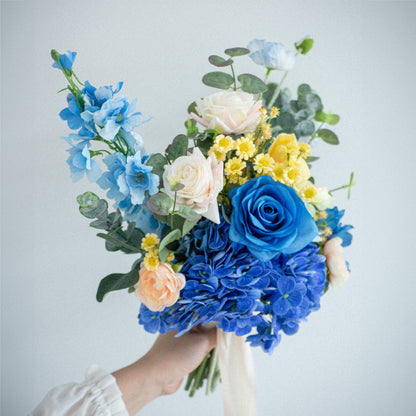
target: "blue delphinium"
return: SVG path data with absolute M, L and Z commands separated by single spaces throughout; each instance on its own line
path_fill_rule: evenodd
M 72 51 L 68 50 L 66 54 L 60 54 L 59 57 L 59 64 L 56 60 L 53 64 L 52 67 L 60 69 L 62 68 L 64 70 L 71 71 L 74 61 L 76 57 L 77 53 Z
M 123 211 L 126 219 L 134 221 L 138 224 L 143 210 L 142 205 L 148 196 L 158 193 L 159 177 L 152 173 L 152 167 L 146 165 L 147 156 L 142 156 L 140 149 L 135 155 L 126 157 L 121 153 L 117 152 L 107 156 L 103 160 L 108 169 L 98 180 L 97 183 L 100 187 L 107 190 L 107 197 L 115 201 L 115 206 Z M 153 229 L 158 227 L 149 227 Z
M 319 229 L 323 231 L 325 230 L 325 234 L 328 239 L 338 237 L 342 238 L 342 246 L 346 247 L 350 245 L 352 241 L 352 236 L 349 231 L 354 227 L 351 225 L 342 225 L 340 221 L 344 214 L 346 210 L 340 210 L 336 207 L 330 209 L 326 209 L 326 217 L 320 218 L 316 221 Z
M 81 180 L 85 173 L 90 182 L 96 182 L 101 175 L 101 170 L 97 162 L 91 159 L 90 151 L 88 149 L 90 143 L 80 142 L 74 145 L 71 145 L 71 148 L 67 150 L 70 154 L 67 160 L 67 162 L 70 168 L 72 180 L 75 182 Z

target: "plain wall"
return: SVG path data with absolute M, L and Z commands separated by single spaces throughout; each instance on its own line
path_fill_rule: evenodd
M 77 51 L 76 74 L 98 86 L 125 81 L 124 91 L 130 98 L 139 97 L 139 109 L 154 120 L 136 129 L 144 138 L 149 152 L 162 150 L 177 133 L 182 133 L 188 103 L 213 91 L 200 82 L 202 75 L 211 70 L 207 57 L 228 47 L 244 46 L 255 37 L 290 45 L 308 33 L 315 39 L 315 46 L 306 57 L 300 57 L 286 84 L 293 88 L 305 81 L 321 94 L 326 109 L 341 114 L 341 122 L 335 129 L 342 143 L 337 148 L 318 143 L 313 151 L 322 158 L 314 168 L 314 176 L 330 189 L 346 183 L 352 169 L 358 182 L 348 202 L 345 191 L 336 193 L 338 207 L 347 209 L 344 222 L 355 225 L 353 245 L 345 251 L 353 273 L 343 290 L 331 290 L 323 297 L 321 310 L 304 323 L 296 337 L 285 336 L 271 357 L 253 348 L 257 377 L 258 410 L 261 415 L 415 415 L 415 340 L 414 322 L 415 271 L 414 214 L 415 106 L 414 59 L 416 2 L 360 1 L 183 0 L 179 1 L 80 1 L 43 0 L 39 1 L 1 1 L 1 134 L 2 214 L 1 349 L 1 408 L 3 416 L 26 415 L 54 385 L 83 379 L 85 369 L 94 362 L 111 372 L 137 359 L 148 350 L 155 338 L 137 324 L 138 300 L 124 292 L 110 294 L 101 305 L 94 300 L 98 281 L 108 273 L 128 271 L 134 257 L 109 253 L 86 220 L 78 212 L 75 196 L 87 190 L 98 191 L 98 187 L 84 180 L 73 185 L 65 161 L 67 144 L 59 138 L 70 131 L 57 114 L 65 105 L 65 95 L 55 93 L 65 85 L 63 76 L 51 67 L 50 49 Z M 173 396 L 160 398 L 143 409 L 141 415 L 209 415 L 222 413 L 221 389 L 207 399 L 202 392 L 190 400 L 182 390 Z M 261 74 L 261 68 L 242 59 L 239 69 Z

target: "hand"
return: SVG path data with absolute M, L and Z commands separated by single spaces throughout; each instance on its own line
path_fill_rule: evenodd
M 171 394 L 178 390 L 184 378 L 199 365 L 205 356 L 216 344 L 216 328 L 207 329 L 203 327 L 199 327 L 175 339 L 176 332 L 172 331 L 158 337 L 156 341 L 148 353 L 136 362 L 113 373 L 121 392 L 128 411 L 131 415 L 135 414 L 148 403 L 160 395 Z

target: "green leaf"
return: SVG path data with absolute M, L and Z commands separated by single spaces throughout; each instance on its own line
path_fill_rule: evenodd
M 334 125 L 338 124 L 339 120 L 340 120 L 340 116 L 336 114 L 328 113 L 326 123 L 330 125 Z
M 176 184 L 171 186 L 170 189 L 173 192 L 177 192 L 183 189 L 184 187 L 185 189 L 185 185 L 181 183 L 176 183 Z
M 300 84 L 297 90 L 298 97 L 306 96 L 308 94 L 312 93 L 312 91 L 311 87 L 307 84 Z
M 215 55 L 211 55 L 208 59 L 211 64 L 218 67 L 225 67 L 230 65 L 233 64 L 233 60 L 231 58 L 227 59 L 227 60 L 219 56 Z
M 162 178 L 164 171 L 164 166 L 167 165 L 167 161 L 165 157 L 160 153 L 155 153 L 157 154 L 154 154 L 147 160 L 146 165 L 152 167 L 152 173 L 158 175 L 160 179 Z
M 189 231 L 190 232 L 193 227 L 198 223 L 199 219 L 193 220 L 186 219 L 183 225 L 182 234 L 182 236 L 186 235 Z
M 167 156 L 168 158 L 171 162 L 177 159 L 178 157 L 186 155 L 188 147 L 188 137 L 185 135 L 179 135 L 174 138 L 174 139 L 172 143 L 169 147 L 169 151 Z
M 315 120 L 320 122 L 324 122 L 330 125 L 336 125 L 339 121 L 340 120 L 340 116 L 336 114 L 330 113 L 328 113 L 328 114 L 320 110 L 318 110 L 315 115 Z
M 172 201 L 170 197 L 164 193 L 160 192 L 159 193 L 152 195 L 149 199 L 147 205 L 150 210 L 154 213 L 160 215 L 167 215 L 172 205 Z
M 248 93 L 255 94 L 263 93 L 263 92 L 267 91 L 267 87 L 265 83 L 259 78 L 253 75 L 247 73 L 243 74 L 242 74 L 237 77 L 238 80 L 241 84 L 242 90 Z
M 332 145 L 337 145 L 339 144 L 339 140 L 336 134 L 330 130 L 328 129 L 319 129 L 317 132 L 318 137 L 319 137 L 325 142 Z
M 246 48 L 240 47 L 233 47 L 235 48 L 230 48 L 225 50 L 224 53 L 229 56 L 231 57 L 238 56 L 242 56 L 250 53 L 250 50 Z
M 77 196 L 77 201 L 80 207 L 85 208 L 96 208 L 98 205 L 100 199 L 97 195 L 92 192 L 86 192 Z
M 306 162 L 309 163 L 311 163 L 320 159 L 321 158 L 317 157 L 310 156 L 306 158 Z
M 278 87 L 278 84 L 276 83 L 268 83 L 267 86 L 267 90 L 262 94 L 262 98 L 264 106 L 266 107 L 270 107 L 273 105 L 270 105 L 270 101 L 274 94 L 274 93 Z
M 182 233 L 181 230 L 177 229 L 173 230 L 164 237 L 160 243 L 159 248 L 159 252 L 165 248 L 168 244 L 174 241 L 178 240 L 182 237 Z
M 139 248 L 133 246 L 129 244 L 122 240 L 125 240 L 116 233 L 111 233 L 106 234 L 102 233 L 98 233 L 97 236 L 104 239 L 111 244 L 112 249 L 108 250 L 111 251 L 115 251 L 119 250 L 123 248 L 125 250 L 121 250 L 128 253 L 140 253 L 143 251 Z
M 91 219 L 93 218 L 97 218 L 105 214 L 106 215 L 108 207 L 108 203 L 104 200 L 100 199 L 97 206 L 95 207 L 80 207 L 79 209 L 82 215 L 83 215 L 87 218 Z
M 279 116 L 272 120 L 272 124 L 273 126 L 277 124 L 277 125 L 281 126 L 282 131 L 286 133 L 293 133 L 295 126 L 296 128 L 296 123 L 295 118 L 292 113 L 288 112 L 280 112 Z
M 314 133 L 315 129 L 315 125 L 313 121 L 311 120 L 303 120 L 296 126 L 294 130 L 295 134 L 298 138 L 301 137 L 310 136 Z
M 188 114 L 193 113 L 198 115 L 197 109 L 197 105 L 195 101 L 193 102 L 188 106 L 187 110 Z M 193 121 L 195 120 L 190 119 Z
M 217 88 L 226 90 L 227 89 L 233 84 L 234 80 L 234 78 L 230 75 L 222 72 L 214 71 L 216 72 L 211 72 L 204 75 L 202 79 L 202 81 L 205 85 Z
M 102 279 L 97 290 L 96 298 L 98 302 L 102 302 L 106 294 L 113 291 L 120 290 L 132 287 L 138 282 L 139 276 L 140 262 L 135 262 L 130 272 L 124 274 L 122 273 L 114 273 L 107 276 Z
M 161 215 L 154 213 L 153 214 L 154 218 L 158 221 L 165 224 L 169 224 L 169 215 Z
M 186 206 L 182 205 L 179 205 L 177 208 L 177 213 L 182 217 L 191 220 L 199 220 L 201 217 L 202 216 L 190 208 Z
M 321 110 L 318 110 L 315 115 L 314 120 L 320 122 L 326 122 L 326 118 L 327 114 Z
M 313 47 L 314 41 L 312 38 L 305 38 L 299 41 L 294 44 L 296 49 L 302 54 L 304 55 L 308 53 L 311 49 Z

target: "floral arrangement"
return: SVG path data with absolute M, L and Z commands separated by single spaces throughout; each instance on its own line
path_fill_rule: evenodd
M 75 132 L 63 138 L 70 144 L 68 162 L 74 182 L 85 176 L 106 191 L 107 201 L 88 191 L 77 198 L 81 214 L 92 220 L 91 226 L 102 231 L 96 234 L 105 240 L 105 249 L 134 255 L 134 262 L 129 272 L 110 274 L 102 279 L 97 292 L 99 303 L 111 291 L 126 289 L 135 293 L 141 302 L 138 321 L 150 333 L 177 330 L 179 336 L 197 326 L 211 323 L 224 331 L 247 337 L 247 342 L 271 354 L 283 335 L 294 335 L 311 312 L 319 309 L 321 298 L 331 284 L 339 284 L 347 279 L 349 273 L 342 248 L 351 244 L 350 225 L 341 225 L 344 212 L 334 205 L 333 191 L 352 188 L 353 173 L 348 184 L 332 190 L 316 184 L 309 170 L 318 159 L 311 149 L 320 140 L 331 145 L 339 144 L 338 136 L 324 125 L 336 125 L 341 117 L 324 110 L 320 96 L 307 84 L 299 85 L 295 98 L 283 83 L 299 55 L 304 55 L 312 48 L 313 40 L 306 38 L 294 44 L 295 50 L 288 50 L 282 44 L 258 40 L 251 41 L 248 46 L 226 49 L 223 56 L 212 55 L 207 60 L 218 69 L 203 76 L 203 83 L 220 91 L 194 101 L 189 107 L 184 133 L 177 135 L 163 153 L 146 154 L 142 138 L 134 129 L 150 119 L 135 111 L 137 100 L 130 101 L 120 93 L 123 83 L 96 88 L 87 81 L 80 82 L 72 68 L 77 53 L 69 51 L 64 55 L 52 50 L 53 67 L 60 69 L 67 80 L 67 105 L 59 114 Z M 217 359 L 214 352 L 209 354 L 199 368 L 190 374 L 186 387 L 192 396 L 207 378 L 207 391 L 214 388 L 219 376 Z M 236 75 L 234 63 L 246 56 L 266 71 L 263 79 L 247 73 Z M 278 83 L 268 82 L 269 76 L 279 71 L 284 73 Z M 115 209 L 109 213 L 109 200 Z

